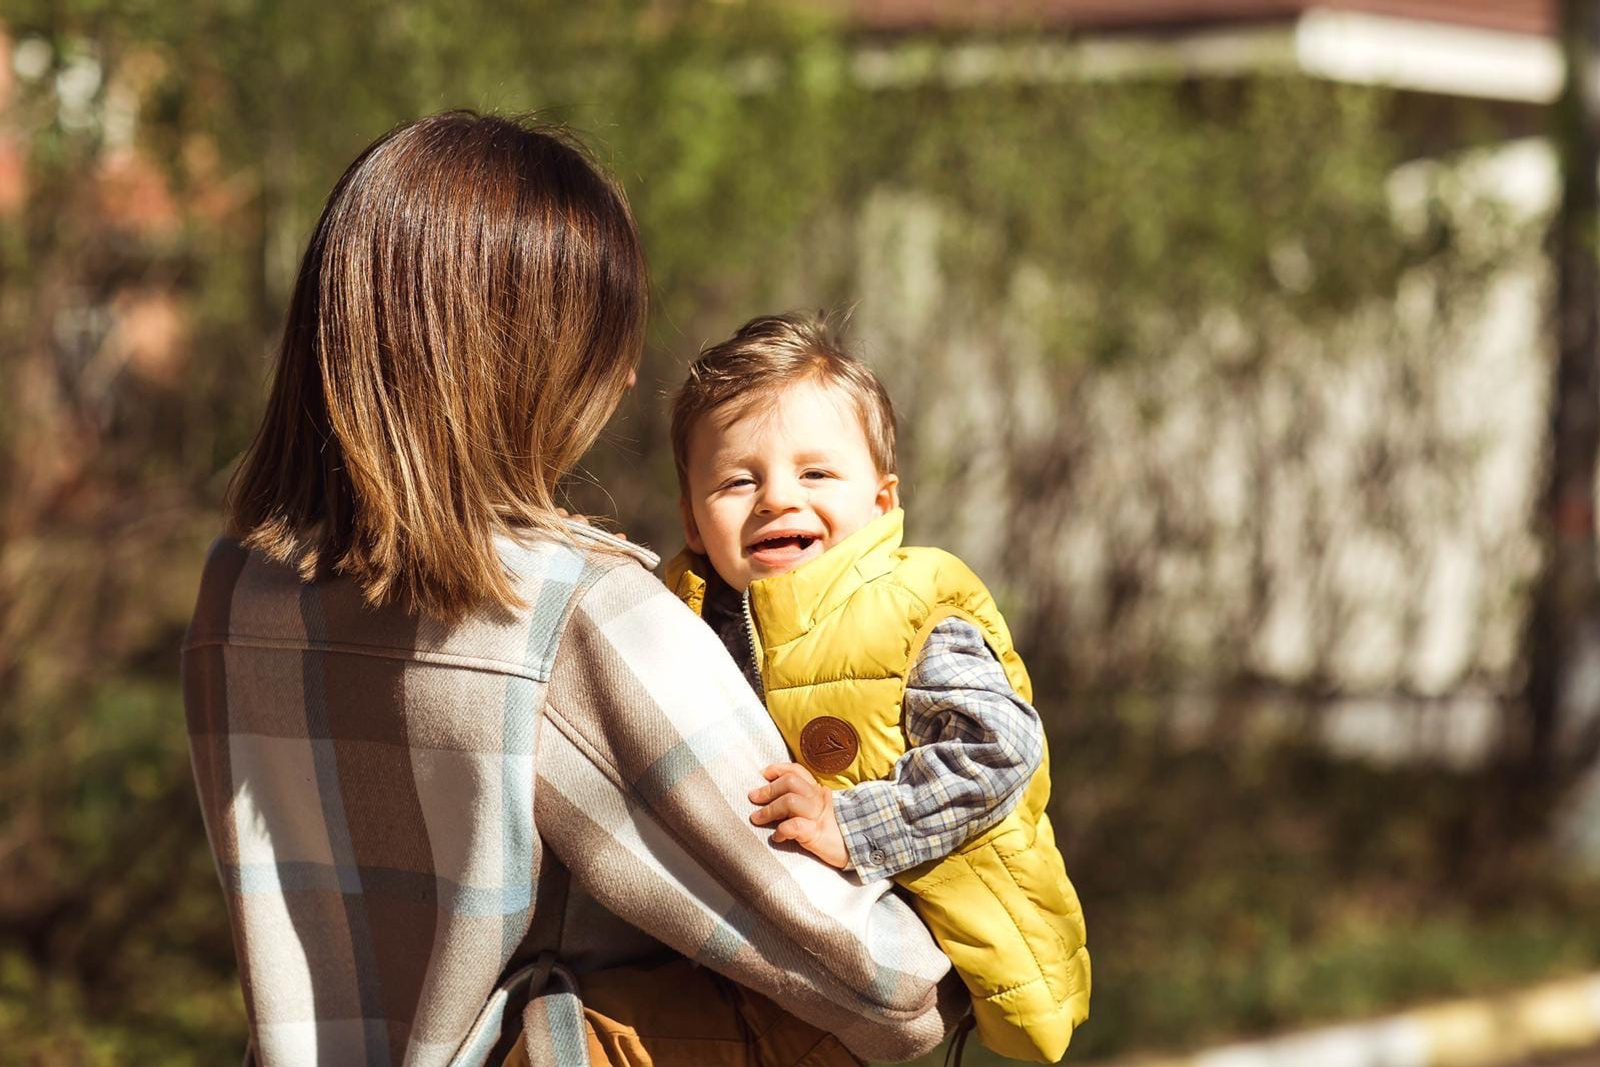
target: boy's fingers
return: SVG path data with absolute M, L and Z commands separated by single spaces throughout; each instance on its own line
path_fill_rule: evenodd
M 768 825 L 779 822 L 784 819 L 802 813 L 796 810 L 793 796 L 784 795 L 753 813 L 751 817 L 752 821 L 758 825 Z
M 772 836 L 771 841 L 778 842 L 792 840 L 805 844 L 813 839 L 817 832 L 817 825 L 812 819 L 801 817 L 795 817 L 784 820 L 776 827 Z
M 793 774 L 785 774 L 766 785 L 757 787 L 749 792 L 748 796 L 752 803 L 767 803 L 782 796 L 795 795 L 806 797 L 814 797 L 820 795 L 820 787 L 814 781 L 799 777 Z
M 750 800 L 755 803 L 766 803 L 787 792 L 788 788 L 781 779 L 769 779 L 768 784 L 755 787 L 748 795 Z
M 793 794 L 784 794 L 752 814 L 751 819 L 757 825 L 767 825 L 792 817 L 801 817 L 813 820 L 821 814 L 817 809 L 817 805 L 808 798 L 797 796 Z
M 792 762 L 781 762 L 770 765 L 763 769 L 762 774 L 769 782 L 785 774 L 795 774 L 805 777 L 809 777 L 809 771 L 800 764 Z

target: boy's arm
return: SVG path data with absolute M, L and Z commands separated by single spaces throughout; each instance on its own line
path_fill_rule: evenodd
M 904 701 L 904 722 L 911 748 L 898 760 L 889 779 L 861 783 L 834 795 L 834 813 L 845 841 L 849 867 L 865 880 L 887 877 L 947 855 L 1009 815 L 1041 762 L 1044 748 L 1042 727 L 1037 711 L 1011 688 L 1003 669 L 974 625 L 953 617 L 938 624 L 930 634 L 910 675 Z

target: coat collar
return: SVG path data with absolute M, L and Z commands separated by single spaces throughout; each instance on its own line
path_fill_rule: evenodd
M 903 510 L 897 508 L 876 519 L 816 558 L 790 571 L 753 582 L 749 588 L 752 609 L 766 644 L 783 644 L 808 632 L 819 620 L 838 608 L 862 585 L 894 569 L 893 555 L 903 541 Z M 698 614 L 702 613 L 710 570 L 707 558 L 684 549 L 666 566 L 662 580 Z
M 578 519 L 568 518 L 563 522 L 567 532 L 578 541 L 600 546 L 611 551 L 619 552 L 634 559 L 647 569 L 654 569 L 660 561 L 658 556 L 646 548 Z

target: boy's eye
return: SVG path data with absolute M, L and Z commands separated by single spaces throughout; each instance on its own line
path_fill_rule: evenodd
M 829 472 L 822 470 L 812 469 L 804 472 L 802 477 L 807 479 L 818 480 L 830 477 Z
M 740 476 L 728 479 L 721 487 L 724 490 L 754 485 L 754 479 L 746 476 Z

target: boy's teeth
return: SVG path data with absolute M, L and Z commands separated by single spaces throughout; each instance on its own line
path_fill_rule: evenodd
M 765 539 L 759 542 L 754 546 L 758 549 L 782 547 L 789 544 L 793 544 L 802 549 L 807 548 L 816 539 L 812 537 L 799 535 L 790 535 Z

